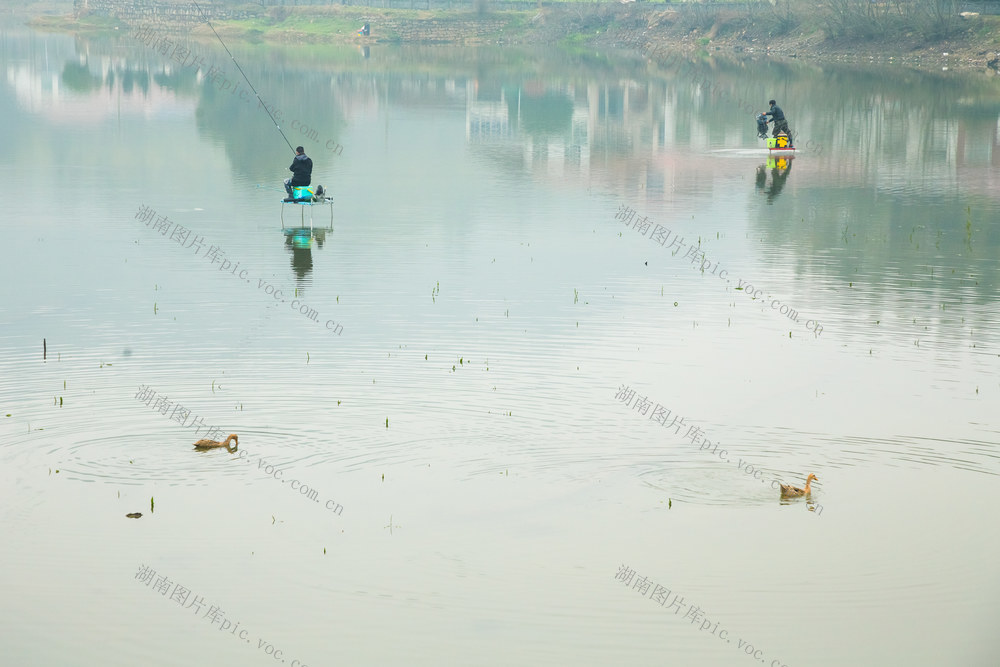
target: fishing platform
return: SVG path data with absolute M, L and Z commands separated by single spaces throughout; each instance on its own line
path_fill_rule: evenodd
M 287 198 L 282 200 L 281 217 L 281 221 L 283 228 L 285 223 L 283 215 L 284 208 L 286 204 L 300 207 L 300 221 L 304 229 L 304 218 L 305 208 L 309 206 L 310 214 L 310 220 L 309 229 L 313 230 L 313 207 L 318 206 L 325 206 L 329 207 L 330 213 L 330 227 L 332 230 L 333 220 L 333 211 L 332 209 L 334 201 L 333 197 L 327 195 L 325 191 L 318 187 L 316 191 L 307 186 L 292 186 L 293 196 L 290 200 Z
M 780 133 L 775 137 L 765 139 L 769 154 L 788 154 L 795 155 L 796 149 L 790 143 L 788 138 L 784 133 Z

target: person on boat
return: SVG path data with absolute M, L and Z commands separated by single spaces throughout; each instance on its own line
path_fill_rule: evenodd
M 784 114 L 780 107 L 776 106 L 776 101 L 772 99 L 768 103 L 770 108 L 765 114 L 765 116 L 770 116 L 773 123 L 772 128 L 772 137 L 777 137 L 780 133 L 784 133 L 788 138 L 789 148 L 794 146 L 791 132 Z
M 293 187 L 301 187 L 311 185 L 311 174 L 313 167 L 312 160 L 305 154 L 302 146 L 296 148 L 296 154 L 289 169 L 293 174 L 293 178 L 285 179 L 284 183 L 288 200 L 293 199 Z

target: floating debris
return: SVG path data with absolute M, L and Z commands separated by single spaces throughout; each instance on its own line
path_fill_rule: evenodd
M 135 513 L 130 513 L 126 514 L 126 517 L 136 519 L 143 517 L 142 513 L 138 512 L 133 512 Z

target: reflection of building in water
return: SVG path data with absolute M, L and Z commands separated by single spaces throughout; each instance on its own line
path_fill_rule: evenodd
M 575 104 L 575 92 L 572 84 L 549 85 L 536 81 L 512 85 L 490 84 L 471 81 L 466 84 L 466 137 L 469 143 L 500 150 L 519 148 L 522 165 L 536 168 L 543 165 L 548 174 L 561 177 L 568 170 L 583 176 L 589 172 L 590 136 L 587 106 Z M 514 151 L 507 151 L 510 158 Z
M 6 82 L 13 91 L 19 107 L 30 113 L 40 115 L 54 122 L 68 125 L 97 124 L 109 118 L 120 118 L 124 115 L 153 119 L 187 117 L 194 116 L 195 101 L 181 99 L 175 91 L 158 84 L 162 78 L 171 74 L 170 65 L 155 68 L 137 67 L 121 57 L 95 58 L 93 62 L 82 56 L 41 65 L 30 61 L 6 66 Z
M 581 177 L 589 185 L 602 183 L 613 188 L 642 189 L 650 198 L 671 199 L 671 192 L 701 192 L 711 183 L 720 163 L 714 153 L 721 149 L 757 147 L 751 113 L 735 105 L 740 82 L 729 74 L 730 93 L 713 92 L 712 84 L 685 77 L 643 80 L 559 79 L 507 81 L 496 79 L 466 82 L 466 136 L 468 143 L 509 168 L 518 168 L 550 179 Z M 891 191 L 953 191 L 957 186 L 974 193 L 998 193 L 1000 183 L 1000 120 L 995 109 L 971 100 L 944 117 L 933 104 L 919 104 L 901 111 L 898 97 L 850 98 L 821 123 L 809 107 L 796 117 L 800 132 L 815 138 L 805 154 L 840 163 L 845 171 L 875 172 L 879 188 Z M 860 116 L 852 110 L 859 103 L 865 110 Z
M 994 194 L 1000 194 L 1000 113 L 995 120 L 987 116 L 980 122 L 975 124 L 959 120 L 956 135 L 957 148 L 955 157 L 958 177 L 964 186 L 974 190 Z
M 590 184 L 602 182 L 613 187 L 639 187 L 655 198 L 686 179 L 685 170 L 690 172 L 690 145 L 708 144 L 710 121 L 701 117 L 695 109 L 662 81 L 606 81 L 572 80 L 529 80 L 507 84 L 496 81 L 470 81 L 466 87 L 466 140 L 509 166 L 515 166 L 555 180 L 576 178 Z M 682 152 L 686 167 L 679 171 L 674 154 Z
M 959 188 L 968 193 L 995 195 L 1000 193 L 1000 140 L 998 136 L 1000 117 L 995 108 L 970 102 L 956 105 L 945 115 L 932 105 L 916 105 L 901 110 L 898 99 L 872 96 L 864 99 L 865 116 L 863 123 L 842 121 L 833 125 L 831 145 L 838 148 L 836 159 L 849 168 L 874 172 L 879 189 L 892 192 L 919 194 L 952 192 Z
M 505 142 L 512 138 L 514 134 L 510 124 L 508 105 L 501 88 L 497 99 L 491 99 L 490 95 L 478 96 L 479 89 L 478 82 L 471 81 L 467 83 L 466 137 L 469 142 L 478 144 L 499 141 Z

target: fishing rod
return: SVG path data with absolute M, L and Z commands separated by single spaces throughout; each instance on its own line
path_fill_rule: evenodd
M 223 41 L 197 2 L 193 2 L 202 16 L 222 45 L 251 89 L 270 118 L 292 152 L 295 153 L 295 150 L 285 135 L 262 99 L 233 55 Z

